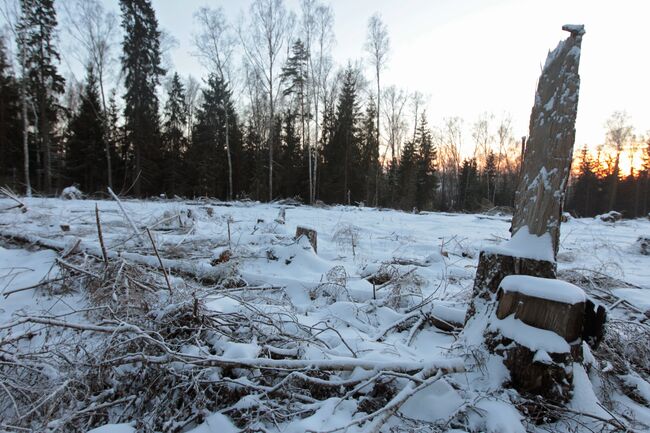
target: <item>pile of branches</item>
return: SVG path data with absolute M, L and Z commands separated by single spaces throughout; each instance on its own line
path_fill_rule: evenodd
M 264 431 L 264 427 L 311 415 L 329 398 L 354 399 L 361 414 L 348 424 L 332 431 L 343 430 L 351 425 L 364 424 L 377 431 L 410 396 L 452 371 L 462 370 L 462 366 L 454 363 L 376 362 L 358 358 L 351 347 L 349 357 L 323 357 L 319 359 L 304 359 L 307 346 L 321 349 L 325 355 L 330 348 L 322 334 L 327 331 L 338 332 L 324 323 L 308 326 L 301 323 L 291 313 L 291 308 L 261 309 L 252 300 L 266 297 L 267 305 L 274 303 L 281 307 L 287 302 L 277 288 L 204 286 L 197 281 L 173 279 L 173 291 L 169 276 L 156 268 L 130 262 L 124 259 L 70 252 L 56 261 L 60 270 L 57 277 L 31 289 L 57 296 L 75 291 L 84 306 L 62 316 L 48 315 L 22 316 L 0 326 L 0 427 L 11 431 L 82 432 L 103 424 L 136 421 L 136 430 L 144 432 L 180 432 L 200 423 L 210 414 L 218 411 L 227 415 L 240 427 L 255 431 Z M 253 356 L 243 357 L 225 353 L 225 343 L 246 345 L 253 341 L 258 349 Z M 221 313 L 206 307 L 207 302 L 225 296 L 238 307 Z

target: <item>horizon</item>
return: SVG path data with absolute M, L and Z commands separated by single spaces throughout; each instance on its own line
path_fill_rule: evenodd
M 642 23 L 650 8 L 645 2 L 624 1 L 614 7 L 608 2 L 583 0 L 567 3 L 557 0 L 540 5 L 530 1 L 500 0 L 457 2 L 449 0 L 438 1 L 412 0 L 398 4 L 389 0 L 329 1 L 334 11 L 334 30 L 336 42 L 332 50 L 336 67 L 342 67 L 349 61 L 363 60 L 365 76 L 372 79 L 363 46 L 366 36 L 366 22 L 377 11 L 387 25 L 391 44 L 389 58 L 382 79 L 384 88 L 392 85 L 412 91 L 419 91 L 429 97 L 426 106 L 430 126 L 440 126 L 444 118 L 459 116 L 464 120 L 463 148 L 466 154 L 473 145 L 469 128 L 483 112 L 494 114 L 496 123 L 503 115 L 511 114 L 515 138 L 528 135 L 528 124 L 537 81 L 548 52 L 569 35 L 560 29 L 563 24 L 584 24 L 586 29 L 580 65 L 581 84 L 575 146 L 576 151 L 586 144 L 593 150 L 605 142 L 605 122 L 614 111 L 627 111 L 637 135 L 645 135 L 650 129 L 650 87 L 644 81 L 650 62 L 645 56 L 636 55 L 638 42 L 650 39 L 650 29 Z M 205 77 L 206 71 L 192 53 L 193 15 L 200 6 L 223 7 L 231 25 L 235 26 L 241 14 L 246 14 L 251 1 L 220 1 L 188 0 L 181 3 L 162 0 L 154 0 L 153 4 L 161 27 L 177 39 L 179 45 L 171 50 L 174 69 L 182 76 Z M 299 0 L 287 0 L 287 8 L 298 13 Z M 102 0 L 107 7 L 119 13 L 116 0 Z M 429 55 L 415 55 L 429 50 Z

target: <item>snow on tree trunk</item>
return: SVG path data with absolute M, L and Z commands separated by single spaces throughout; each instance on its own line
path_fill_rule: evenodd
M 575 124 L 577 112 L 580 81 L 578 71 L 584 27 L 580 25 L 566 25 L 562 28 L 570 33 L 570 37 L 560 42 L 556 49 L 549 53 L 539 81 L 530 120 L 529 136 L 525 150 L 523 165 L 523 175 L 517 190 L 515 202 L 516 210 L 513 218 L 511 231 L 514 237 L 520 230 L 528 230 L 531 234 L 539 237 L 549 233 L 553 251 L 553 258 L 558 253 L 560 220 L 571 165 L 575 135 Z
M 568 25 L 562 28 L 571 34 L 549 54 L 540 78 L 531 115 L 529 137 L 525 149 L 521 179 L 516 196 L 511 238 L 507 243 L 481 251 L 474 285 L 472 302 L 468 310 L 463 337 L 470 346 L 482 346 L 494 355 L 501 356 L 510 373 L 510 386 L 525 394 L 532 393 L 559 404 L 569 399 L 572 380 L 571 364 L 582 361 L 582 341 L 586 318 L 588 314 L 584 292 L 571 284 L 556 280 L 556 265 L 562 209 L 572 158 L 580 79 L 578 73 L 583 26 Z

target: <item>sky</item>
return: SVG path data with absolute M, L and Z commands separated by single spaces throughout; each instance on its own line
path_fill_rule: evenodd
M 497 120 L 508 113 L 512 118 L 516 138 L 528 134 L 528 122 L 534 98 L 535 87 L 548 51 L 569 35 L 561 30 L 563 24 L 584 24 L 586 31 L 583 41 L 580 69 L 581 85 L 577 123 L 576 147 L 588 144 L 593 147 L 605 141 L 605 120 L 616 110 L 626 110 L 638 134 L 645 134 L 650 128 L 650 57 L 647 52 L 650 41 L 650 0 L 622 0 L 610 1 L 590 0 L 330 0 L 335 16 L 336 43 L 333 54 L 338 64 L 365 58 L 363 47 L 366 37 L 366 22 L 377 11 L 388 27 L 391 49 L 383 83 L 421 92 L 428 96 L 427 111 L 432 125 L 440 125 L 444 117 L 461 116 L 465 123 L 464 146 L 471 147 L 470 127 L 483 112 L 492 112 Z M 248 10 L 250 0 L 152 0 L 160 25 L 177 39 L 178 44 L 171 54 L 175 69 L 182 75 L 204 76 L 205 72 L 192 53 L 193 13 L 201 6 L 222 6 L 233 23 Z M 287 6 L 298 13 L 300 0 L 286 0 Z M 117 0 L 104 0 L 106 5 L 117 10 Z M 367 65 L 367 77 L 373 77 Z

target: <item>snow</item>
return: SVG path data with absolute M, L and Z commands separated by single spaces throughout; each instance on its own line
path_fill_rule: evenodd
M 402 406 L 400 412 L 407 417 L 428 422 L 440 422 L 445 421 L 451 417 L 464 403 L 464 401 L 457 391 L 445 380 L 439 380 L 431 386 L 418 392 Z
M 612 288 L 612 293 L 616 296 L 645 311 L 650 310 L 650 291 L 646 289 L 630 288 Z
M 476 403 L 477 411 L 470 414 L 469 419 L 469 424 L 473 427 L 473 431 L 479 431 L 487 433 L 527 433 L 521 422 L 523 418 L 519 412 L 508 402 L 498 400 L 484 399 Z M 479 413 L 484 416 L 478 416 Z
M 628 374 L 626 375 L 622 375 L 621 378 L 628 386 L 635 388 L 638 394 L 650 405 L 650 383 L 649 383 L 637 374 Z
M 187 433 L 236 433 L 240 431 L 239 429 L 235 427 L 229 419 L 225 416 L 219 413 L 214 413 L 206 418 L 206 420 L 200 425 L 193 429 L 188 431 Z
M 538 236 L 530 233 L 527 226 L 522 226 L 512 237 L 511 239 L 497 246 L 489 247 L 485 249 L 486 252 L 491 253 L 537 260 L 555 261 L 554 251 L 550 234 L 546 232 L 543 236 Z
M 586 298 L 584 291 L 578 287 L 570 283 L 556 279 L 549 279 L 523 275 L 511 275 L 504 278 L 500 284 L 500 288 L 507 292 L 514 292 L 533 297 L 569 304 L 575 304 L 585 302 Z
M 611 415 L 602 407 L 600 402 L 595 394 L 588 375 L 583 366 L 577 363 L 573 363 L 573 395 L 568 407 L 581 412 L 587 413 L 607 419 L 611 419 Z
M 129 424 L 122 423 L 124 424 L 109 424 L 87 431 L 87 433 L 134 433 L 137 431 Z
M 181 271 L 191 264 L 192 269 L 208 273 L 223 269 L 209 263 L 225 249 L 233 251 L 232 265 L 244 281 L 261 291 L 248 293 L 249 308 L 227 294 L 214 292 L 203 301 L 208 309 L 225 314 L 250 314 L 247 308 L 275 317 L 289 317 L 281 331 L 291 332 L 295 322 L 302 326 L 318 329 L 322 345 L 307 341 L 283 349 L 299 355 L 298 360 L 268 360 L 276 365 L 308 360 L 314 365 L 351 364 L 356 368 L 333 380 L 368 377 L 376 370 L 400 365 L 416 369 L 426 366 L 465 366 L 466 372 L 450 374 L 408 399 L 399 412 L 405 417 L 442 425 L 457 412 L 467 419 L 467 431 L 524 432 L 523 418 L 502 388 L 509 374 L 499 357 L 489 356 L 482 365 L 474 365 L 472 357 L 458 358 L 458 339 L 427 324 L 409 340 L 413 323 L 421 316 L 416 306 L 426 298 L 432 301 L 421 311 L 450 322 L 463 322 L 481 249 L 543 260 L 553 259 L 550 236 L 532 236 L 524 226 L 509 242 L 499 245 L 500 240 L 510 238 L 508 216 L 435 213 L 415 214 L 374 208 L 286 206 L 286 224 L 274 224 L 280 205 L 236 202 L 226 207 L 220 202 L 152 201 L 123 200 L 124 207 L 140 229 L 149 226 L 172 277 L 180 281 Z M 632 248 L 640 233 L 650 233 L 650 221 L 642 219 L 605 224 L 599 220 L 575 218 L 562 225 L 562 239 L 557 261 L 559 272 L 584 273 L 588 270 L 626 282 L 611 284 L 613 294 L 644 310 L 650 309 L 650 269 L 647 258 Z M 110 255 L 156 262 L 147 243 L 133 238 L 130 227 L 114 201 L 70 200 L 33 198 L 25 199 L 29 212 L 0 211 L 0 232 L 46 239 L 54 246 L 65 246 L 79 238 L 83 247 L 99 251 L 94 211 L 95 202 L 100 208 L 104 237 Z M 54 251 L 21 249 L 0 244 L 0 290 L 3 294 L 59 276 Z M 0 297 L 0 324 L 29 313 L 69 314 L 74 308 L 86 306 L 82 293 L 52 294 L 40 289 L 30 289 Z M 284 420 L 264 427 L 271 432 L 297 432 L 325 430 L 348 424 L 359 417 L 356 401 L 332 398 L 315 405 L 309 417 Z M 534 350 L 537 362 L 549 362 L 550 354 L 568 352 L 568 343 L 555 333 L 531 327 L 512 317 L 483 324 Z M 251 362 L 268 355 L 268 349 L 254 341 L 235 341 L 214 338 L 215 359 Z M 573 408 L 597 413 L 598 401 L 584 368 L 573 367 L 577 394 L 572 401 Z M 405 277 L 400 289 L 377 287 L 376 300 L 367 277 L 387 268 Z M 215 413 L 194 429 L 193 433 L 237 431 L 226 415 Z M 292 240 L 298 225 L 313 227 L 318 233 L 318 254 Z M 579 294 L 556 281 L 539 289 L 551 300 L 576 301 Z M 338 241 L 333 234 L 344 225 L 358 227 L 358 241 L 353 255 L 351 244 Z M 536 294 L 539 287 L 522 277 L 507 278 L 503 285 L 511 291 L 510 284 Z M 110 424 L 91 431 L 95 433 L 131 433 L 135 430 L 127 424 Z M 414 318 L 399 329 L 392 328 L 381 340 L 378 335 L 411 314 Z M 650 418 L 648 414 L 620 395 L 620 404 Z M 648 388 L 635 378 L 624 378 L 642 394 Z M 465 335 L 463 343 L 480 343 L 482 335 Z M 237 404 L 251 404 L 256 394 L 251 394 Z M 228 240 L 227 219 L 231 219 L 231 245 Z M 335 284 L 338 277 L 345 279 L 343 290 Z M 71 225 L 68 233 L 59 229 L 61 223 Z M 364 427 L 352 426 L 348 432 L 362 432 Z M 188 343 L 187 353 L 196 353 L 196 347 Z M 0 210 L 11 203 L 0 198 Z M 607 314 L 617 317 L 617 307 Z M 288 312 L 279 300 L 291 306 Z M 68 320 L 86 320 L 75 315 Z M 395 264 L 401 260 L 414 265 Z M 340 266 L 343 272 L 330 272 Z
M 80 199 L 83 197 L 83 193 L 76 187 L 74 186 L 70 186 L 63 189 L 61 194 L 61 198 L 64 199 Z
M 570 347 L 564 338 L 551 331 L 541 329 L 530 326 L 518 319 L 514 318 L 513 314 L 501 320 L 497 319 L 490 324 L 490 329 L 499 332 L 505 337 L 517 342 L 533 351 L 537 351 L 541 350 L 551 353 L 566 353 L 570 351 Z

